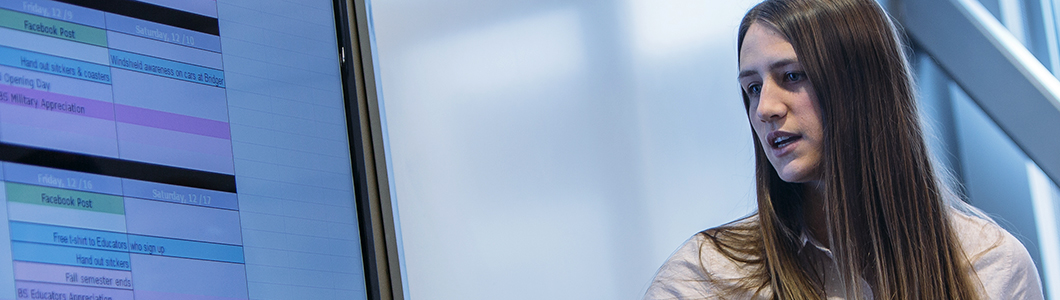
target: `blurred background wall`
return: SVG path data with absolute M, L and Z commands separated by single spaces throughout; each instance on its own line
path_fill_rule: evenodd
M 697 232 L 751 213 L 754 208 L 752 137 L 736 84 L 736 28 L 743 13 L 758 1 L 676 0 L 573 1 L 485 0 L 437 1 L 407 0 L 370 1 L 380 91 L 388 136 L 388 161 L 402 244 L 406 299 L 640 299 L 659 265 L 686 239 Z M 913 41 L 910 54 L 918 77 L 933 152 L 952 170 L 972 203 L 983 208 L 1027 244 L 1047 282 L 1056 284 L 1060 267 L 1051 251 L 1056 239 L 1057 188 L 933 59 Z M 983 0 L 981 4 L 1045 58 L 1056 42 L 1049 0 Z
M 405 271 L 410 299 L 639 299 L 659 265 L 687 238 L 696 232 L 748 214 L 753 208 L 753 161 L 749 128 L 738 92 L 734 35 L 741 15 L 752 5 L 751 1 L 468 1 L 373 1 L 372 6 L 397 205 L 404 248 Z

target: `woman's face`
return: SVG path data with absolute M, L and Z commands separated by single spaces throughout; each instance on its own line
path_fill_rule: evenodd
M 820 163 L 823 140 L 823 134 L 820 110 L 815 92 L 791 44 L 771 26 L 756 22 L 751 25 L 745 36 L 741 50 L 739 64 L 740 70 L 739 81 L 749 100 L 748 118 L 770 162 L 782 179 L 788 182 L 812 182 L 820 179 Z

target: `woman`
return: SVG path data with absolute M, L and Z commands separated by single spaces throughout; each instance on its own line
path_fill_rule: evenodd
M 1043 299 L 1037 272 L 1025 248 L 1011 235 L 952 195 L 934 174 L 919 125 L 909 69 L 896 31 L 882 8 L 873 0 L 766 0 L 749 11 L 740 25 L 738 38 L 739 80 L 755 142 L 758 210 L 754 215 L 696 234 L 661 267 L 645 298 L 649 299 Z

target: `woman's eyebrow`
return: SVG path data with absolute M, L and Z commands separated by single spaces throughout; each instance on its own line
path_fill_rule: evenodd
M 746 77 L 752 76 L 758 73 L 754 70 L 744 70 L 740 72 L 737 78 L 739 80 L 741 80 Z
M 797 59 L 786 58 L 788 59 L 782 59 L 774 62 L 769 65 L 769 70 L 773 70 L 782 68 L 792 64 L 798 63 Z M 742 79 L 746 77 L 756 75 L 758 72 L 752 69 L 745 70 L 741 70 L 737 78 Z

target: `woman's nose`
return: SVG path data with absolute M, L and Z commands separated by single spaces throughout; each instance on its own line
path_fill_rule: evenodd
M 781 119 L 786 116 L 787 108 L 783 100 L 784 94 L 785 91 L 774 84 L 768 81 L 763 84 L 761 92 L 759 96 L 759 102 L 756 110 L 756 114 L 760 121 L 766 123 L 775 121 Z

